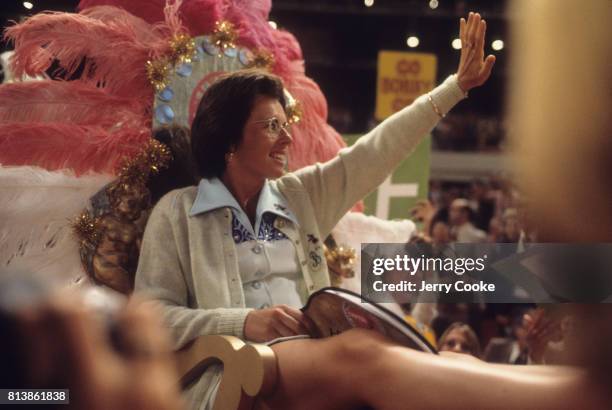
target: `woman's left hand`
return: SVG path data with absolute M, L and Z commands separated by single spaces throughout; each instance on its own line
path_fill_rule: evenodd
M 457 74 L 459 85 L 464 92 L 468 92 L 472 88 L 482 85 L 490 76 L 495 60 L 495 56 L 491 55 L 484 58 L 484 51 L 486 23 L 478 13 L 470 12 L 467 22 L 461 17 L 460 25 L 461 55 Z

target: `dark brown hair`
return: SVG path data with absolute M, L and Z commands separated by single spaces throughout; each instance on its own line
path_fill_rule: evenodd
M 280 78 L 260 70 L 251 69 L 233 72 L 223 76 L 217 80 L 207 89 L 200 102 L 191 127 L 191 145 L 193 157 L 200 176 L 205 178 L 220 177 L 226 169 L 226 154 L 236 148 L 242 141 L 244 128 L 252 110 L 256 98 L 261 95 L 272 97 L 278 99 L 282 106 L 286 108 L 283 86 Z
M 172 159 L 166 168 L 162 168 L 156 173 L 151 175 L 147 181 L 147 185 L 151 193 L 151 199 L 152 205 L 155 205 L 160 198 L 167 193 L 172 190 L 190 186 L 197 185 L 199 180 L 192 155 L 190 143 L 190 131 L 187 127 L 177 126 L 167 126 L 155 129 L 153 133 L 153 137 L 165 145 L 171 151 Z

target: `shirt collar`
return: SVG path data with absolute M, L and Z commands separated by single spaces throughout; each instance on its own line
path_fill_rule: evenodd
M 199 183 L 197 194 L 189 215 L 192 216 L 220 208 L 230 207 L 239 214 L 244 213 L 236 200 L 221 180 L 215 177 L 210 179 L 204 178 Z M 271 183 L 269 180 L 266 180 L 260 193 L 256 210 L 256 225 L 258 225 L 264 213 L 269 212 L 287 219 L 299 226 L 297 219 L 293 213 L 289 208 L 285 198 Z
M 236 200 L 219 178 L 210 178 L 212 179 L 203 178 L 199 184 L 196 198 L 190 211 L 190 216 L 193 216 L 202 213 L 208 212 L 215 209 L 229 207 L 238 211 L 242 210 Z
M 257 216 L 257 220 L 260 220 L 264 213 L 268 212 L 290 220 L 296 225 L 299 226 L 297 219 L 291 210 L 290 210 L 285 198 L 268 179 L 264 185 L 260 194 L 256 212 Z

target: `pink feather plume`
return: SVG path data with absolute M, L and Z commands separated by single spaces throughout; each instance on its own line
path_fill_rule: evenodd
M 103 127 L 114 127 L 118 124 L 130 126 L 146 126 L 150 124 L 150 119 L 138 100 L 109 95 L 100 89 L 77 81 L 62 81 L 44 80 L 39 81 L 5 84 L 0 86 L 0 122 L 62 122 L 85 125 L 97 125 Z
M 72 75 L 83 69 L 80 81 L 102 86 L 112 94 L 132 97 L 150 101 L 154 94 L 146 76 L 145 63 L 151 55 L 167 46 L 167 39 L 160 38 L 158 42 L 153 43 L 142 41 L 143 36 L 136 33 L 135 29 L 126 20 L 104 21 L 83 15 L 67 13 L 43 13 L 30 17 L 24 22 L 8 28 L 5 35 L 15 43 L 15 53 L 13 57 L 13 67 L 16 76 L 41 74 L 50 67 L 55 58 L 68 75 Z
M 183 23 L 189 31 L 192 36 L 195 36 L 212 33 L 215 27 L 215 22 L 222 19 L 224 6 L 221 1 L 215 0 L 187 0 L 182 3 L 180 11 L 180 15 Z
M 123 9 L 132 14 L 141 18 L 147 22 L 153 24 L 164 20 L 164 7 L 167 1 L 163 0 L 81 0 L 77 8 L 81 11 L 94 6 L 112 6 Z
M 117 24 L 121 26 L 128 26 L 132 28 L 134 36 L 142 43 L 158 43 L 164 33 L 159 31 L 159 25 L 152 25 L 143 19 L 121 8 L 109 6 L 95 6 L 83 10 L 78 14 L 88 17 L 96 19 L 108 24 Z
M 272 0 L 185 0 L 177 2 L 170 2 L 173 6 L 172 18 L 178 16 L 192 36 L 210 34 L 214 28 L 214 22 L 220 20 L 228 20 L 236 25 L 239 36 L 238 43 L 254 50 L 266 50 L 275 57 L 273 72 L 282 78 L 286 86 L 295 98 L 301 102 L 303 111 L 302 122 L 294 126 L 295 141 L 290 151 L 289 169 L 296 169 L 317 162 L 325 161 L 336 155 L 338 150 L 346 146 L 345 142 L 333 128 L 327 124 L 327 104 L 324 96 L 316 83 L 305 75 L 302 52 L 298 42 L 292 34 L 286 31 L 273 29 L 268 23 Z M 96 5 L 109 5 L 121 7 L 150 23 L 159 23 L 164 21 L 164 0 L 81 0 L 79 7 L 80 11 Z
M 78 175 L 84 174 L 91 171 L 115 174 L 123 158 L 136 154 L 151 137 L 151 131 L 148 127 L 135 128 L 123 127 L 111 133 L 100 126 L 59 123 L 5 122 L 0 125 L 0 163 L 4 165 L 30 165 L 35 164 L 48 170 L 71 169 Z

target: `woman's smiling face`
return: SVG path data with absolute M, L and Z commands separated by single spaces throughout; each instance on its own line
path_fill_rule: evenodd
M 279 177 L 283 174 L 288 157 L 288 149 L 292 141 L 291 137 L 288 132 L 286 114 L 281 104 L 276 98 L 260 95 L 255 100 L 252 110 L 243 130 L 243 139 L 234 151 L 231 161 L 236 162 L 242 171 L 247 173 L 251 176 L 256 176 L 265 179 L 274 179 Z

